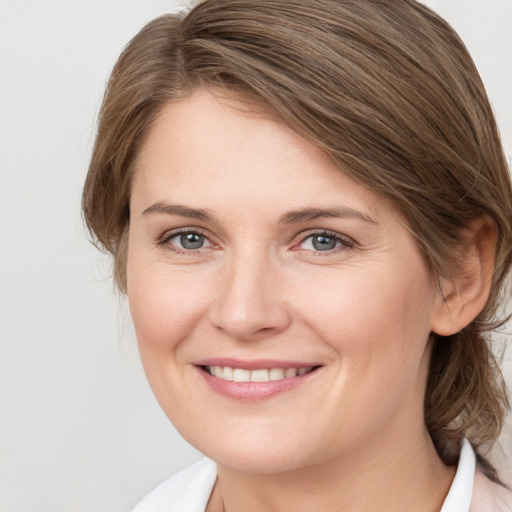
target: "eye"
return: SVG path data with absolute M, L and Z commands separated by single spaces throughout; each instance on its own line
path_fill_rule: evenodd
M 348 248 L 353 247 L 353 243 L 350 239 L 334 233 L 326 232 L 314 233 L 303 239 L 299 245 L 299 249 L 317 252 L 325 252 L 332 251 L 344 247 Z
M 193 231 L 185 231 L 167 237 L 163 242 L 169 244 L 178 250 L 192 251 L 204 248 L 210 246 L 211 244 L 207 238 L 203 234 Z

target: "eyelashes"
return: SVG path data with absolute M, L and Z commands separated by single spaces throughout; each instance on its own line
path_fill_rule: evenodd
M 349 237 L 330 231 L 323 231 L 319 232 L 314 232 L 302 238 L 300 242 L 294 247 L 294 250 L 305 250 L 322 253 L 328 253 L 337 252 L 337 250 L 353 248 L 355 244 Z
M 167 243 L 168 243 L 176 247 L 179 243 L 179 248 L 182 250 L 191 251 L 201 249 L 201 248 L 210 246 L 209 240 L 202 234 L 195 232 L 191 231 L 189 232 L 185 232 L 179 233 L 168 238 Z
M 196 254 L 206 248 L 219 248 L 218 244 L 213 244 L 207 234 L 196 228 L 183 228 L 181 229 L 166 232 L 158 241 L 158 245 L 178 253 L 191 254 Z
M 327 230 L 309 230 L 294 237 L 297 241 L 292 242 L 291 250 L 296 251 L 306 251 L 311 254 L 323 256 L 354 248 L 356 244 L 353 239 L 345 235 Z M 183 228 L 166 232 L 158 241 L 158 245 L 163 247 L 178 254 L 191 255 L 195 255 L 204 254 L 205 250 L 216 250 L 221 248 L 220 245 L 212 241 L 212 237 L 201 229 L 191 227 L 189 228 Z

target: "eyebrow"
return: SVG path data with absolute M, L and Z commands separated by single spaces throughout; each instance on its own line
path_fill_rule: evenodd
M 285 214 L 280 218 L 279 222 L 283 224 L 290 224 L 303 222 L 323 218 L 355 219 L 370 224 L 379 224 L 375 220 L 365 213 L 348 207 L 341 207 L 337 208 L 308 208 L 289 212 Z
M 323 218 L 355 219 L 370 224 L 378 224 L 375 220 L 365 213 L 348 207 L 341 207 L 337 208 L 307 208 L 288 212 L 280 217 L 279 224 L 293 224 Z M 206 222 L 218 223 L 217 219 L 209 210 L 192 208 L 177 204 L 170 204 L 158 201 L 141 212 L 144 216 L 155 213 L 180 216 L 194 219 Z
M 145 216 L 154 213 L 158 213 L 170 215 L 176 215 L 206 222 L 217 222 L 214 215 L 206 209 L 197 209 L 175 204 L 169 204 L 162 202 L 156 202 L 141 213 Z

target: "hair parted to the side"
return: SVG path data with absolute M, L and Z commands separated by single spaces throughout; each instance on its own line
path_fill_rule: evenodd
M 185 97 L 201 86 L 217 93 L 250 99 L 320 148 L 350 177 L 384 197 L 405 218 L 435 276 L 457 275 L 457 248 L 461 241 L 461 229 L 485 215 L 497 229 L 498 243 L 492 287 L 485 309 L 468 327 L 449 337 L 435 336 L 425 402 L 425 421 L 443 461 L 453 465 L 458 455 L 457 441 L 465 434 L 476 447 L 493 442 L 499 434 L 508 402 L 499 367 L 490 348 L 489 331 L 501 324 L 495 319 L 504 295 L 512 260 L 512 187 L 495 120 L 480 77 L 464 45 L 450 26 L 425 6 L 410 0 L 203 0 L 187 14 L 165 15 L 146 25 L 125 48 L 112 73 L 100 112 L 97 136 L 83 195 L 84 218 L 98 245 L 114 255 L 116 283 L 123 292 L 126 286 L 126 253 L 130 187 L 138 151 L 146 133 L 165 103 Z

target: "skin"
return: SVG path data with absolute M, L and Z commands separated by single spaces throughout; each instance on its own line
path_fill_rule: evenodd
M 131 195 L 127 277 L 128 297 L 145 372 L 160 404 L 183 437 L 218 464 L 218 480 L 207 510 L 212 511 L 388 511 L 439 511 L 453 478 L 454 469 L 442 465 L 424 425 L 423 402 L 430 350 L 429 333 L 449 329 L 446 318 L 455 324 L 405 223 L 381 198 L 349 179 L 316 148 L 274 120 L 235 109 L 236 101 L 221 101 L 203 90 L 165 107 L 148 134 L 138 158 Z M 196 363 L 214 357 L 303 361 L 320 367 L 297 387 L 261 400 L 238 400 L 218 394 L 207 385 Z M 311 208 L 331 209 L 343 207 L 352 214 L 348 216 L 281 220 L 290 212 Z M 193 250 L 183 249 L 177 229 L 204 235 L 204 246 Z M 321 252 L 313 246 L 311 235 L 327 232 L 337 245 L 331 250 Z M 208 211 L 214 218 L 191 218 L 190 210 Z M 168 205 L 187 207 L 181 213 Z

